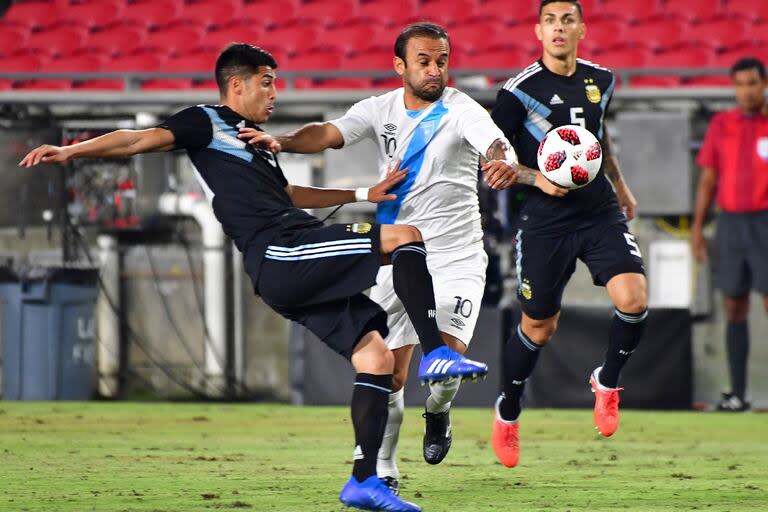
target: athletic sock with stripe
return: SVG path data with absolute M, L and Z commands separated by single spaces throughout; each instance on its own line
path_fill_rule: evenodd
M 433 282 L 426 263 L 426 257 L 427 253 L 423 242 L 414 242 L 397 247 L 392 253 L 393 277 L 394 291 L 400 299 L 417 334 L 420 342 L 422 351 L 425 355 L 437 348 L 444 345 L 436 321 L 436 307 L 434 295 Z
M 371 476 L 376 474 L 377 455 L 382 442 L 388 414 L 388 403 L 392 385 L 392 374 L 384 375 L 376 375 L 364 373 L 357 373 L 351 403 L 351 415 L 355 436 L 355 444 L 353 470 L 353 475 L 358 482 L 362 482 Z

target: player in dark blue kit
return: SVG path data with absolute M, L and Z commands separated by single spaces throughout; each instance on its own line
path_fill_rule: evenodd
M 339 496 L 343 504 L 369 510 L 404 512 L 420 511 L 420 507 L 400 499 L 376 475 L 377 454 L 385 427 L 395 359 L 382 339 L 387 333 L 386 313 L 362 292 L 375 284 L 377 272 L 385 259 L 392 262 L 394 288 L 415 327 L 425 354 L 418 371 L 421 379 L 427 381 L 480 376 L 488 372 L 485 364 L 469 360 L 444 346 L 436 322 L 432 281 L 426 265 L 426 253 L 420 232 L 410 225 L 347 224 L 327 226 L 300 208 L 318 208 L 364 200 L 379 202 L 396 199 L 386 191 L 404 177 L 405 171 L 394 168 L 382 182 L 368 189 L 345 190 L 302 187 L 288 184 L 274 154 L 280 150 L 278 143 L 267 144 L 268 152 L 237 138 L 240 127 L 256 128 L 270 117 L 276 96 L 275 81 L 277 63 L 268 52 L 240 42 L 225 49 L 216 62 L 216 77 L 222 99 L 220 105 L 200 105 L 180 111 L 158 127 L 145 130 L 120 130 L 67 147 L 44 145 L 30 152 L 19 164 L 26 167 L 84 157 L 127 157 L 139 153 L 185 149 L 194 164 L 218 220 L 239 249 L 256 292 L 271 307 L 285 317 L 305 325 L 327 345 L 351 361 L 357 373 L 351 407 L 356 446 L 352 475 Z M 431 367 L 448 368 L 438 373 Z
M 536 169 L 538 145 L 550 129 L 567 124 L 579 124 L 595 134 L 602 143 L 605 163 L 602 171 L 589 186 L 556 196 L 546 194 L 539 188 L 530 186 L 519 189 L 524 196 L 517 222 L 516 265 L 519 282 L 518 295 L 522 311 L 522 320 L 505 345 L 503 359 L 505 380 L 502 394 L 497 401 L 492 441 L 495 453 L 504 466 L 515 467 L 519 458 L 518 420 L 521 410 L 520 400 L 526 381 L 533 372 L 540 351 L 556 331 L 563 291 L 579 258 L 587 265 L 597 286 L 605 286 L 616 309 L 604 362 L 588 378 L 596 397 L 594 416 L 596 427 L 604 437 L 612 435 L 618 427 L 619 373 L 637 346 L 643 331 L 647 314 L 647 291 L 641 254 L 632 234 L 628 232 L 626 221 L 635 217 L 636 201 L 620 173 L 603 120 L 615 86 L 614 76 L 609 70 L 576 57 L 578 44 L 586 32 L 581 5 L 575 0 L 545 0 L 541 2 L 539 22 L 534 29 L 543 46 L 543 57 L 508 81 L 499 92 L 492 117 L 513 145 L 519 158 L 518 184 L 534 185 L 545 177 Z

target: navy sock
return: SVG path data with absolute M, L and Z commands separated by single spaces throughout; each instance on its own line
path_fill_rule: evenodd
M 384 375 L 375 375 L 364 373 L 357 373 L 351 403 L 351 416 L 355 434 L 355 445 L 353 469 L 353 475 L 359 483 L 376 474 L 377 455 L 382 441 L 388 414 L 388 402 L 392 384 L 392 374 Z
M 427 267 L 425 245 L 421 242 L 414 242 L 397 247 L 392 253 L 393 277 L 394 290 L 404 307 L 418 336 L 423 354 L 427 354 L 436 348 L 444 345 L 436 321 L 436 309 L 432 279 Z
M 537 345 L 523 333 L 519 324 L 516 330 L 503 347 L 504 381 L 503 385 L 504 397 L 499 406 L 500 417 L 507 421 L 514 421 L 519 417 L 521 410 L 521 400 L 526 382 L 534 370 L 542 345 Z
M 610 330 L 609 339 L 609 345 L 605 355 L 605 361 L 598 377 L 601 385 L 611 388 L 618 387 L 620 372 L 638 345 L 644 330 L 648 313 L 647 310 L 636 314 L 623 313 L 616 309 Z
M 726 329 L 726 338 L 727 354 L 730 373 L 731 387 L 731 392 L 744 401 L 746 392 L 747 368 L 750 341 L 747 321 L 741 322 L 728 322 Z

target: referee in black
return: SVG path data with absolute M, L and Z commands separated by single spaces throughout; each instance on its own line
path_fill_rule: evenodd
M 387 402 L 391 387 L 394 359 L 382 339 L 387 333 L 386 313 L 362 292 L 374 285 L 379 265 L 392 261 L 394 287 L 418 333 L 427 362 L 419 377 L 425 380 L 442 380 L 449 375 L 437 373 L 434 368 L 458 368 L 458 377 L 486 374 L 487 367 L 454 353 L 447 357 L 435 320 L 435 305 L 431 278 L 426 265 L 426 253 L 420 232 L 412 226 L 367 224 L 325 225 L 301 208 L 319 208 L 365 200 L 376 203 L 396 198 L 386 191 L 406 176 L 404 170 L 393 169 L 383 181 L 368 189 L 346 190 L 305 187 L 288 184 L 275 155 L 281 148 L 273 140 L 264 150 L 237 138 L 240 127 L 257 128 L 271 116 L 276 96 L 275 80 L 277 64 L 270 53 L 249 44 L 235 43 L 224 49 L 217 60 L 215 72 L 220 94 L 219 105 L 199 105 L 182 110 L 155 128 L 140 130 L 119 130 L 66 147 L 44 145 L 32 150 L 18 165 L 28 168 L 43 163 L 62 163 L 74 158 L 124 158 L 141 153 L 185 149 L 197 170 L 198 177 L 226 234 L 232 239 L 244 257 L 245 268 L 258 295 L 280 315 L 303 324 L 331 348 L 351 361 L 357 373 L 351 407 L 356 443 L 352 476 L 339 497 L 345 505 L 374 510 L 417 512 L 418 506 L 400 499 L 376 476 L 376 459 L 387 416 Z M 441 355 L 430 360 L 428 355 L 437 348 Z

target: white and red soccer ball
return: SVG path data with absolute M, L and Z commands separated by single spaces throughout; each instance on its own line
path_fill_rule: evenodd
M 564 125 L 550 131 L 541 142 L 539 146 L 537 159 L 539 169 L 546 178 L 556 184 L 569 189 L 577 189 L 585 186 L 591 182 L 599 172 L 602 161 L 602 149 L 598 140 L 590 131 L 578 125 Z

